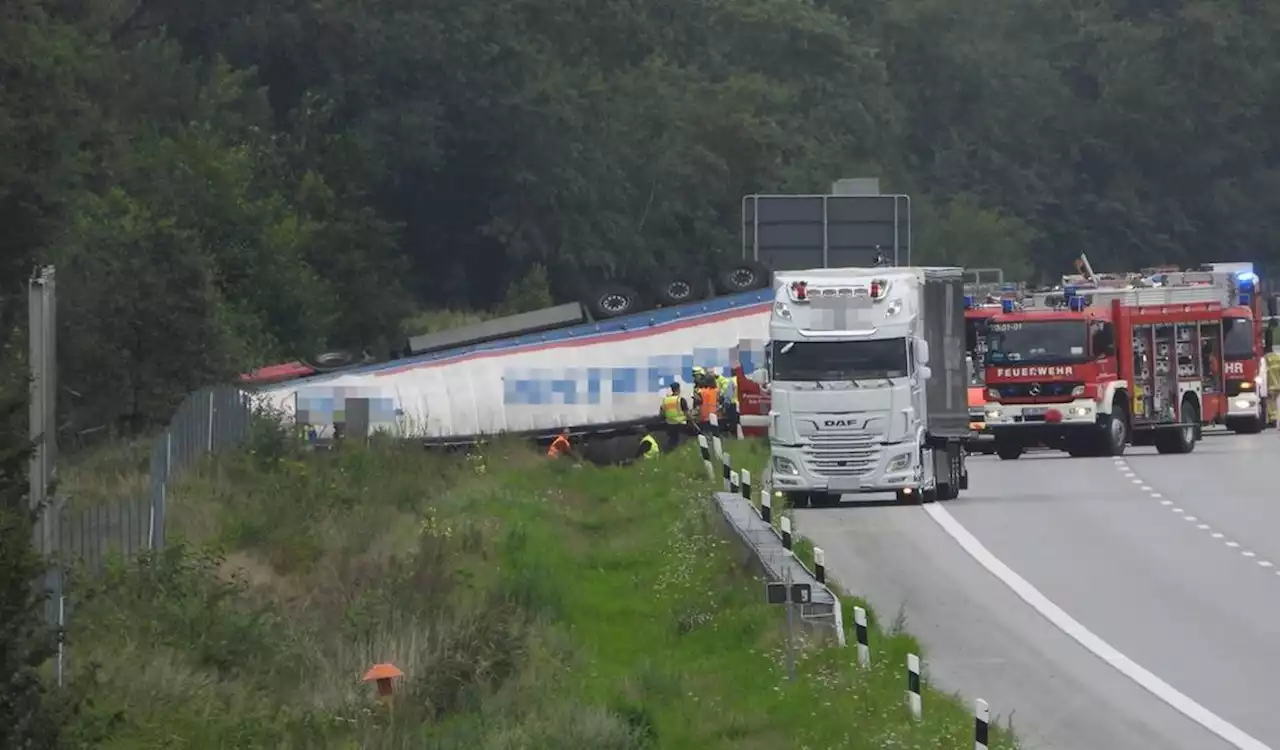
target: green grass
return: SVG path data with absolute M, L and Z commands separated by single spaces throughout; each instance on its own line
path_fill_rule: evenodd
M 744 573 L 732 544 L 715 532 L 714 509 L 696 447 L 629 468 L 604 469 L 549 462 L 520 444 L 500 443 L 466 459 L 386 443 L 308 456 L 273 434 L 253 440 L 252 451 L 208 463 L 171 492 L 169 547 L 160 555 L 80 583 L 69 642 L 73 675 L 94 699 L 76 729 L 104 748 L 374 748 L 589 749 L 966 748 L 972 745 L 972 720 L 967 706 L 932 692 L 925 696 L 925 722 L 912 724 L 904 705 L 905 655 L 920 648 L 908 634 L 874 628 L 872 670 L 857 670 L 853 648 L 839 649 L 820 630 L 802 637 L 797 682 L 785 680 L 783 610 L 763 604 L 763 584 Z M 406 673 L 391 703 L 379 702 L 359 677 L 372 663 L 391 660 Z M 992 747 L 1014 746 L 1000 735 Z

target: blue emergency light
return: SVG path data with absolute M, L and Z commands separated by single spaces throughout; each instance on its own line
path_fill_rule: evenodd
M 1011 299 L 1001 299 L 1001 308 L 1004 313 L 1010 313 L 1014 312 L 1015 306 L 1015 301 Z
M 977 306 L 975 297 L 972 295 L 964 295 L 964 305 L 965 309 L 973 309 Z
M 1246 307 L 1251 305 L 1252 294 L 1239 294 L 1237 305 Z
M 1080 296 L 1072 296 L 1068 298 L 1068 307 L 1071 312 L 1080 312 L 1084 310 L 1086 306 L 1085 303 L 1086 301 L 1084 297 Z
M 1255 290 L 1255 287 L 1259 277 L 1253 272 L 1244 271 L 1236 275 L 1237 290 L 1242 295 L 1252 294 Z M 1247 304 L 1244 301 L 1240 304 Z
M 1063 297 L 1067 299 L 1074 298 L 1077 294 L 1077 286 L 1065 286 L 1063 289 Z

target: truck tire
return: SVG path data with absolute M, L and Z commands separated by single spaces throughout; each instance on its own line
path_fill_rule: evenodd
M 1096 437 L 1097 455 L 1111 457 L 1123 455 L 1129 440 L 1129 423 L 1127 405 L 1122 398 L 1118 397 L 1113 400 L 1111 414 L 1098 416 L 1098 430 Z
M 938 501 L 950 501 L 958 498 L 961 490 L 967 485 L 967 477 L 964 472 L 963 461 L 963 455 L 958 444 L 948 444 L 946 448 L 948 463 L 948 474 L 945 481 L 937 483 L 936 496 Z
M 360 364 L 372 362 L 372 357 L 365 353 L 358 354 L 353 351 L 345 350 L 336 350 L 334 351 L 322 352 L 306 357 L 301 361 L 318 372 L 331 372 Z
M 682 305 L 702 299 L 699 286 L 694 282 L 693 278 L 681 275 L 667 279 L 657 290 L 657 295 L 661 305 L 668 306 Z
M 754 261 L 743 260 L 734 263 L 725 268 L 716 275 L 715 282 L 717 291 L 721 294 L 732 294 L 766 288 L 770 282 L 770 275 L 768 269 L 761 264 Z
M 1155 435 L 1155 446 L 1160 454 L 1188 454 L 1194 450 L 1196 442 L 1196 427 L 1199 423 L 1200 417 L 1200 411 L 1194 399 L 1188 397 L 1183 399 L 1182 408 L 1182 418 L 1184 426 L 1174 429 L 1163 429 Z
M 621 286 L 610 286 L 602 288 L 591 296 L 588 306 L 593 316 L 598 319 L 610 319 L 639 312 L 641 307 L 638 295 L 631 289 Z

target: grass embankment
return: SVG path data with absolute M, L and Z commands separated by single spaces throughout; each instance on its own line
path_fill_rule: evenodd
M 797 683 L 785 681 L 782 610 L 763 604 L 763 585 L 741 572 L 729 542 L 714 533 L 706 479 L 694 445 L 659 461 L 617 470 L 549 462 L 519 445 L 497 445 L 469 458 L 429 455 L 416 448 L 383 445 L 308 456 L 273 438 L 256 440 L 252 453 L 224 457 L 193 474 L 171 493 L 169 548 L 145 566 L 116 567 L 90 591 L 82 584 L 70 634 L 73 672 L 82 679 L 97 664 L 92 707 L 80 720 L 84 734 L 105 734 L 106 748 L 618 748 L 866 748 L 968 748 L 973 742 L 969 711 L 939 696 L 926 696 L 926 721 L 913 726 L 904 707 L 904 654 L 920 649 L 907 634 L 873 635 L 874 670 L 858 672 L 852 648 L 841 650 L 814 635 L 804 639 Z M 406 673 L 391 704 L 380 704 L 359 677 L 372 663 L 390 660 Z

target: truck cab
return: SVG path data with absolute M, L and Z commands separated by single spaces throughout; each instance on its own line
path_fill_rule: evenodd
M 902 501 L 954 498 L 967 483 L 960 441 L 968 435 L 967 380 L 963 362 L 963 310 L 960 289 L 961 269 L 874 268 L 870 269 L 819 269 L 775 275 L 775 300 L 770 322 L 769 351 L 771 475 L 775 489 L 786 494 L 794 505 L 835 503 L 844 494 L 892 492 Z

